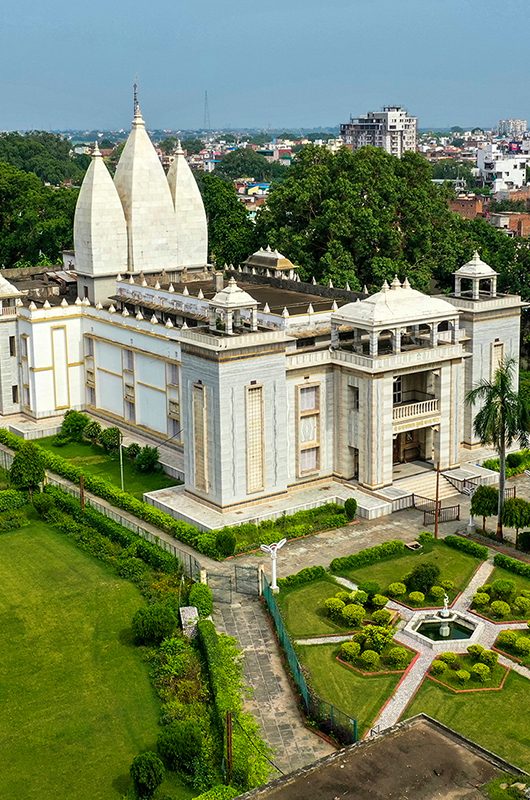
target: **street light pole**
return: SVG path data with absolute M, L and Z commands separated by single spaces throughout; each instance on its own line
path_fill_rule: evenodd
M 268 545 L 264 544 L 260 545 L 261 550 L 270 554 L 271 558 L 272 579 L 271 586 L 272 593 L 278 593 L 279 589 L 277 585 L 277 553 L 286 543 L 287 539 L 283 538 L 279 542 Z
M 120 428 L 119 454 L 120 472 L 121 486 L 121 490 L 124 491 L 124 481 L 123 460 L 123 454 L 122 450 L 123 446 L 123 433 Z

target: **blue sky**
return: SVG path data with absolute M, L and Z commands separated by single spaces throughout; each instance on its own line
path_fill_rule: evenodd
M 401 103 L 419 117 L 421 126 L 463 124 L 491 125 L 502 116 L 530 117 L 530 92 L 528 88 L 528 38 L 530 31 L 529 0 L 332 0 L 153 0 L 90 0 L 85 4 L 68 0 L 3 0 L 0 23 L 0 128 L 128 128 L 131 115 L 131 83 L 139 75 L 141 105 L 149 127 L 193 128 L 202 126 L 204 93 L 207 88 L 212 126 L 286 127 L 336 124 L 353 114 L 374 110 L 388 103 Z

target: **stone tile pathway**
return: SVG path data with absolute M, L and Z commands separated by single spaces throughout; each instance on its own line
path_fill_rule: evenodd
M 307 765 L 324 756 L 333 752 L 335 748 L 306 727 L 287 676 L 268 617 L 260 601 L 253 597 L 234 593 L 233 604 L 218 603 L 215 608 L 214 619 L 217 630 L 236 638 L 244 654 L 244 676 L 253 693 L 246 699 L 246 706 L 260 724 L 264 737 L 274 751 L 272 759 L 284 773 L 288 773 Z M 272 770 L 271 778 L 278 777 L 279 773 Z

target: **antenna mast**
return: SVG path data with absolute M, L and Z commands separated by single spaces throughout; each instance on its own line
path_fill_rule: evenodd
M 205 131 L 209 132 L 211 128 L 210 114 L 209 107 L 208 96 L 208 92 L 209 91 L 205 90 L 204 99 L 204 113 L 203 126 Z

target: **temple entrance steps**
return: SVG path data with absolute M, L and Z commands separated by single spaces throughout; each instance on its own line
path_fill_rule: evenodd
M 427 470 L 415 475 L 395 481 L 393 487 L 405 492 L 418 495 L 422 497 L 436 500 L 436 470 Z M 443 500 L 450 497 L 454 498 L 459 493 L 456 487 L 440 473 L 439 480 L 439 500 Z

